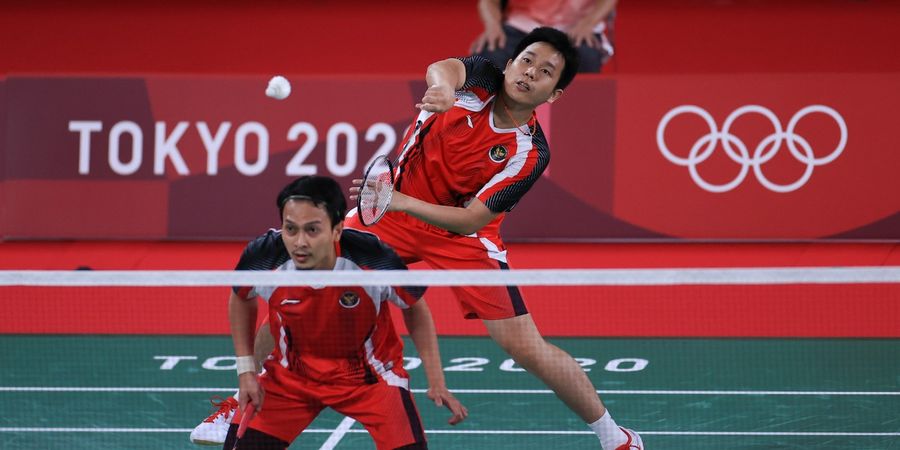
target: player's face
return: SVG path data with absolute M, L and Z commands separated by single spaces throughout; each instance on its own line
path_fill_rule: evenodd
M 302 269 L 332 270 L 335 264 L 336 256 L 335 243 L 339 241 L 342 229 L 342 223 L 333 228 L 327 213 L 324 208 L 315 206 L 311 201 L 303 200 L 290 200 L 285 205 L 283 210 L 282 239 L 296 267 Z
M 528 46 L 514 59 L 508 62 L 505 72 L 504 84 L 505 92 L 509 98 L 516 102 L 533 107 L 546 102 L 554 102 L 563 91 L 555 87 L 560 78 L 565 62 L 563 56 L 552 46 L 543 42 L 537 42 Z

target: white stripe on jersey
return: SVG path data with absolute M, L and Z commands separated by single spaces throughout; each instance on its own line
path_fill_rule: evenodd
M 399 376 L 391 370 L 385 368 L 384 363 L 375 357 L 373 344 L 370 337 L 365 341 L 365 350 L 369 364 L 377 371 L 375 372 L 386 381 L 387 385 L 401 387 L 409 391 L 409 378 L 404 378 Z
M 537 151 L 532 145 L 530 137 L 525 135 L 519 131 L 517 138 L 518 149 L 516 154 L 511 157 L 505 168 L 495 175 L 476 193 L 476 197 L 480 197 L 484 192 L 499 183 L 507 179 L 515 176 L 521 172 L 525 165 L 529 154 L 533 151 Z M 523 144 L 523 140 L 527 140 L 527 144 Z
M 279 336 L 278 343 L 280 351 L 282 357 L 279 362 L 284 368 L 288 368 L 289 366 L 287 358 L 288 352 L 287 336 L 286 335 L 285 328 L 283 326 L 279 326 Z M 279 323 L 283 323 L 283 319 L 281 315 L 276 313 Z
M 495 96 L 490 96 L 487 100 L 483 101 L 474 93 L 470 91 L 456 91 L 457 100 L 454 105 L 467 110 L 475 112 L 481 111 L 493 100 Z
M 400 169 L 398 168 L 404 160 L 407 152 L 417 140 L 418 137 L 422 129 L 424 124 L 434 113 L 422 110 L 418 115 L 414 123 L 419 124 L 419 126 L 415 129 L 410 137 L 403 145 L 395 166 L 395 171 Z
M 508 263 L 507 258 L 507 250 L 500 251 L 497 245 L 488 239 L 483 237 L 478 238 L 482 244 L 486 249 L 490 258 L 504 263 Z

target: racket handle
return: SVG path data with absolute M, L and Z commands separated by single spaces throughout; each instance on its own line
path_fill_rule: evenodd
M 242 417 L 236 435 L 237 439 L 241 439 L 245 432 L 248 424 L 255 412 L 255 408 L 252 403 L 248 403 L 243 412 L 242 410 Z

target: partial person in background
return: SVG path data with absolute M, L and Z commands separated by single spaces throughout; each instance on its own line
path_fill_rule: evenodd
M 438 406 L 445 405 L 452 411 L 451 425 L 465 419 L 467 412 L 446 387 L 432 317 L 426 303 L 420 299 L 424 288 L 381 286 L 243 286 L 233 288 L 228 305 L 239 380 L 238 403 L 242 412 L 251 402 L 257 410 L 237 448 L 285 449 L 326 407 L 359 421 L 372 436 L 378 450 L 414 450 L 427 448 L 423 427 L 409 388 L 409 377 L 403 366 L 403 344 L 393 326 L 389 304 L 399 307 L 424 366 L 429 385 L 428 395 Z M 246 245 L 236 270 L 288 271 L 311 270 L 338 271 L 407 269 L 397 254 L 374 235 L 342 227 L 347 206 L 340 185 L 329 177 L 304 176 L 285 186 L 276 199 L 283 222 L 280 230 L 270 230 Z M 219 422 L 199 426 L 191 435 L 192 442 L 204 444 L 224 444 L 223 449 L 231 450 L 236 440 L 237 421 L 229 425 L 224 416 Z M 257 297 L 269 303 L 268 325 L 256 336 Z M 271 352 L 263 363 L 264 373 L 259 376 L 256 355 L 261 345 Z M 236 412 L 233 419 L 240 420 L 241 412 Z
M 533 29 L 543 26 L 555 28 L 566 33 L 570 38 L 577 49 L 580 59 L 579 73 L 597 73 L 613 53 L 613 45 L 606 36 L 607 26 L 612 20 L 617 0 L 479 0 L 478 11 L 485 29 L 471 45 L 470 54 L 482 56 L 488 59 L 501 69 L 515 56 L 514 51 L 520 40 Z

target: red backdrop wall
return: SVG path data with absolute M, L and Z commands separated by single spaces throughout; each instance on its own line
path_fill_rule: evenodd
M 175 2 L 86 0 L 74 2 L 36 0 L 4 2 L 0 9 L 0 72 L 189 73 L 266 74 L 282 72 L 304 74 L 357 73 L 421 73 L 426 64 L 436 59 L 463 54 L 481 28 L 474 0 L 448 2 L 403 0 L 380 2 L 357 0 L 234 1 L 190 0 Z M 617 53 L 605 71 L 623 73 L 897 72 L 900 68 L 900 3 L 892 0 L 620 0 L 614 29 Z

